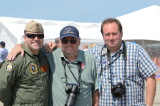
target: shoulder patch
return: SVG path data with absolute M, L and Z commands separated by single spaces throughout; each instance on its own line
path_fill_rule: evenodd
M 13 71 L 14 65 L 13 63 L 9 62 L 6 66 L 6 71 L 10 72 Z
M 48 71 L 49 69 L 48 65 L 43 65 L 41 66 L 40 67 L 41 71 L 44 72 Z

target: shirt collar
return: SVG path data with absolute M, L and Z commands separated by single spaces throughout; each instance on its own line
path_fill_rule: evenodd
M 102 55 L 106 55 L 107 53 L 107 48 L 105 43 L 102 47 Z M 122 43 L 120 48 L 115 54 L 115 55 L 121 51 L 123 51 L 123 48 L 124 44 Z
M 73 62 L 71 63 L 76 63 L 81 62 L 82 64 L 83 60 L 83 52 L 80 50 L 78 50 L 78 55 L 77 59 Z M 60 55 L 62 59 L 63 57 L 64 59 L 64 60 L 70 63 L 65 57 L 63 53 L 63 50 Z M 61 50 L 62 50 L 62 49 L 61 48 Z

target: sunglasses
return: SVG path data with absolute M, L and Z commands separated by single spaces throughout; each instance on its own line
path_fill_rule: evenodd
M 35 39 L 37 37 L 39 39 L 43 39 L 44 38 L 44 34 L 26 34 L 27 37 L 31 39 Z
M 64 44 L 68 44 L 70 41 L 70 44 L 76 44 L 77 40 L 75 39 L 71 39 L 69 40 L 65 39 L 61 39 L 61 42 Z

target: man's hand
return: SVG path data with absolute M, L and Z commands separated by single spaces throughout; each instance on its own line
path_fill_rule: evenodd
M 51 53 L 54 48 L 56 48 L 57 44 L 56 46 L 56 43 L 52 42 L 46 42 L 43 46 L 43 47 L 47 52 Z
M 24 55 L 24 51 L 21 44 L 17 44 L 11 51 L 8 55 L 7 58 L 8 61 L 14 60 L 16 56 L 20 53 L 23 58 Z M 54 48 L 56 48 L 56 43 L 52 42 L 47 42 L 47 43 L 43 45 L 43 47 L 47 52 L 51 53 Z
M 24 51 L 21 45 L 22 44 L 17 44 L 11 51 L 8 55 L 7 58 L 8 61 L 14 60 L 16 56 L 20 53 L 21 53 L 22 58 L 24 54 Z

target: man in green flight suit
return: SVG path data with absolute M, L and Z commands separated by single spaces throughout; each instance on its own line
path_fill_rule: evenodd
M 47 59 L 40 49 L 43 45 L 44 39 L 44 30 L 41 24 L 33 20 L 26 24 L 23 37 L 24 39 L 24 43 L 22 46 L 25 53 L 24 57 L 21 57 L 19 54 L 14 61 L 5 61 L 2 66 L 0 70 L 0 99 L 4 104 L 4 106 L 48 106 L 48 87 L 49 67 Z

